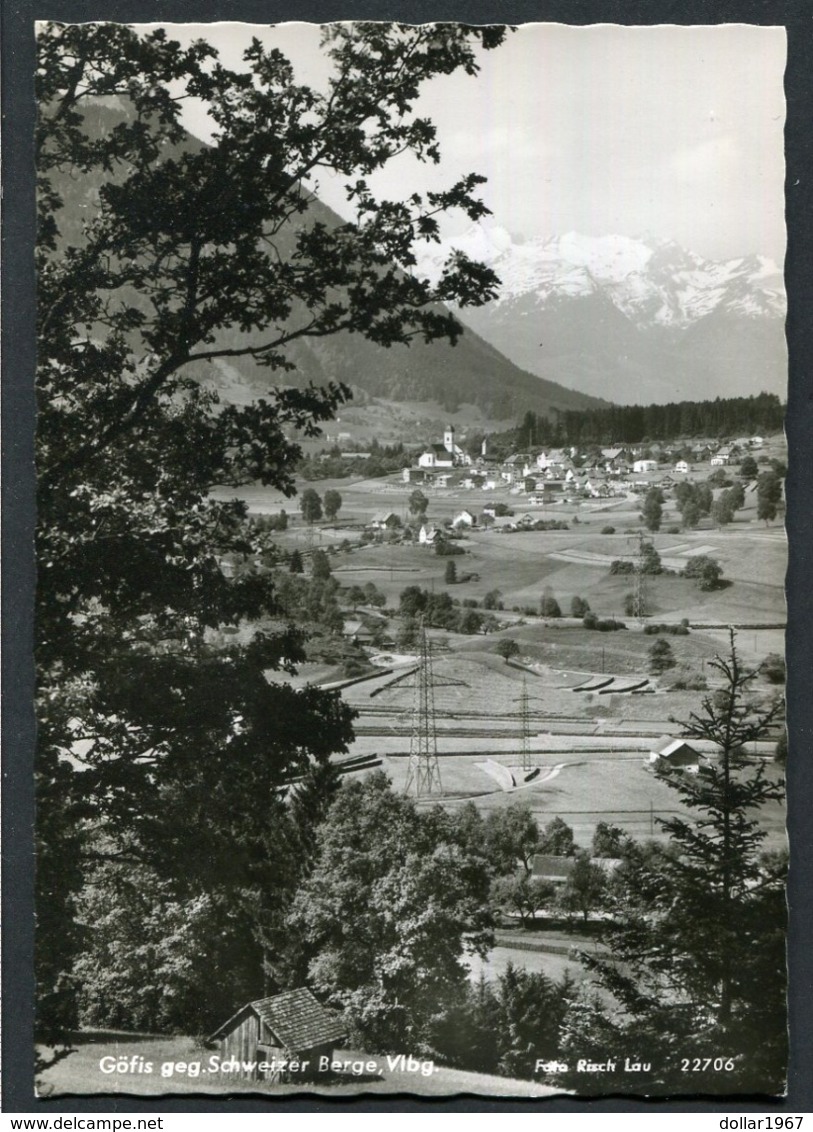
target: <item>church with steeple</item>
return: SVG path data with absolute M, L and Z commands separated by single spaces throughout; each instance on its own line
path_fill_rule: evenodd
M 443 436 L 443 443 L 430 445 L 420 455 L 418 461 L 418 467 L 428 469 L 448 469 L 453 467 L 468 466 L 472 463 L 471 457 L 460 448 L 456 443 L 454 426 L 450 424 L 445 428 Z

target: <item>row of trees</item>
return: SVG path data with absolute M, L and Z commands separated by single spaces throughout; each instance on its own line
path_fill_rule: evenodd
M 607 409 L 583 411 L 569 410 L 557 415 L 555 422 L 529 411 L 511 434 L 509 443 L 515 451 L 542 445 L 577 445 L 673 441 L 677 438 L 708 437 L 723 437 L 737 435 L 772 434 L 782 431 L 785 408 L 775 394 L 762 393 L 753 397 L 717 398 L 712 401 L 692 401 L 664 404 L 613 406 Z M 489 446 L 499 443 L 498 438 L 489 437 Z
M 343 502 L 341 494 L 336 489 L 328 489 L 322 498 L 314 488 L 305 488 L 300 497 L 300 509 L 304 520 L 310 524 L 320 521 L 323 517 L 330 521 L 336 518 Z
M 376 478 L 393 474 L 410 465 L 412 461 L 410 454 L 406 452 L 402 443 L 389 446 L 379 444 L 374 438 L 367 452 L 352 455 L 344 454 L 338 445 L 317 455 L 301 459 L 297 467 L 298 474 L 306 481 L 312 481 L 353 477 Z M 357 390 L 354 390 L 354 398 L 357 404 Z

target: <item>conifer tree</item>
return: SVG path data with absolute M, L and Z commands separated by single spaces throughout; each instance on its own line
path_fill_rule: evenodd
M 652 1064 L 651 1076 L 638 1084 L 653 1092 L 687 1089 L 681 1058 L 700 1058 L 700 1069 L 691 1075 L 691 1088 L 698 1092 L 781 1092 L 784 1082 L 786 1052 L 784 856 L 764 853 L 765 830 L 759 811 L 783 798 L 783 784 L 776 775 L 746 758 L 746 745 L 765 737 L 782 708 L 779 700 L 759 707 L 751 690 L 758 673 L 742 667 L 732 631 L 729 654 L 710 663 L 723 682 L 681 726 L 685 736 L 713 744 L 716 754 L 705 761 L 695 776 L 673 768 L 664 778 L 693 816 L 659 820 L 670 841 L 670 851 L 640 860 L 617 895 L 616 924 L 606 932 L 612 960 L 583 956 L 622 1007 L 616 1012 L 581 1002 L 567 1022 L 567 1048 L 581 1048 L 590 1057 L 591 1041 L 605 1041 L 609 1028 L 630 1056 Z M 629 1088 L 629 1082 L 615 1081 L 616 1088 Z

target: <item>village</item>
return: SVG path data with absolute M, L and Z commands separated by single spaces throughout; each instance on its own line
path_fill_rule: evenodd
M 605 498 L 622 495 L 631 489 L 672 488 L 679 478 L 741 463 L 746 457 L 764 455 L 765 438 L 761 436 L 741 437 L 726 444 L 713 440 L 668 446 L 655 442 L 640 446 L 593 447 L 581 450 L 574 447 L 542 450 L 537 453 L 515 453 L 500 462 L 489 458 L 487 440 L 483 440 L 481 454 L 474 459 L 456 443 L 454 426 L 449 425 L 444 433 L 443 442 L 430 445 L 421 452 L 415 465 L 404 469 L 403 482 L 439 488 L 460 488 L 464 490 L 494 491 L 508 487 L 513 493 L 522 494 L 532 503 L 551 503 L 557 499 L 567 501 L 578 498 Z

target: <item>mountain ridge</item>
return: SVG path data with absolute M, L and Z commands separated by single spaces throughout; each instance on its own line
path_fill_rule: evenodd
M 416 269 L 431 278 L 448 251 L 458 249 L 490 266 L 503 280 L 499 297 L 482 308 L 458 311 L 458 317 L 525 370 L 591 394 L 599 388 L 614 401 L 624 403 L 751 395 L 764 391 L 785 395 L 786 353 L 784 340 L 785 294 L 780 268 L 767 257 L 752 255 L 719 262 L 709 261 L 671 241 L 618 236 L 586 237 L 574 232 L 549 238 L 519 239 L 503 228 L 475 224 L 463 235 L 425 249 Z

